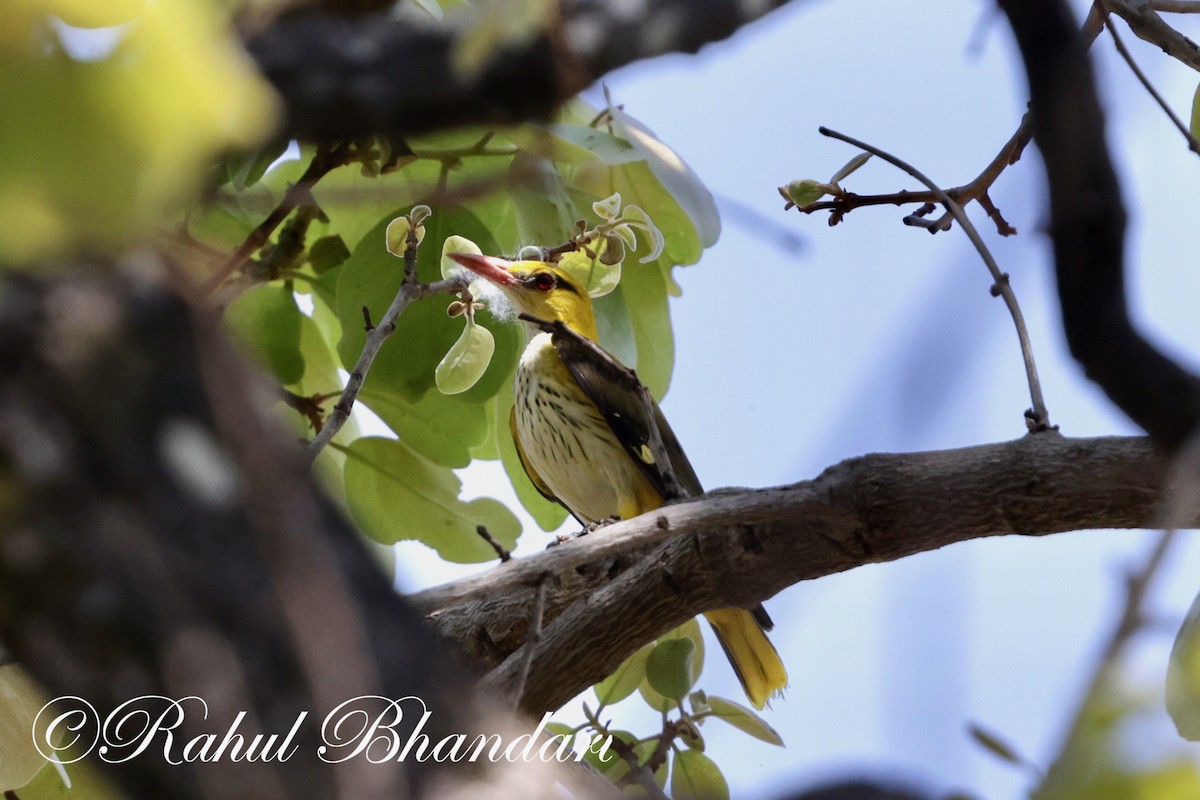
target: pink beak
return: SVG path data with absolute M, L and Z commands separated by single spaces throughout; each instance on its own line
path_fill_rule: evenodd
M 446 254 L 455 261 L 480 276 L 502 287 L 512 287 L 518 285 L 518 281 L 509 270 L 511 262 L 500 258 L 464 252 L 452 252 Z

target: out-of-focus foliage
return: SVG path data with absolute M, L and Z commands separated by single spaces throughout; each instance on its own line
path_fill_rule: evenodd
M 1166 705 L 1180 735 L 1192 741 L 1200 741 L 1200 594 L 1194 601 L 1177 636 L 1171 653 L 1166 682 Z
M 13 0 L 0 5 L 0 170 L 4 177 L 0 190 L 0 263 L 13 264 L 47 260 L 77 248 L 114 250 L 126 246 L 198 194 L 207 165 L 219 151 L 253 145 L 269 132 L 276 112 L 272 94 L 234 44 L 220 14 L 209 2 L 147 2 L 143 0 Z

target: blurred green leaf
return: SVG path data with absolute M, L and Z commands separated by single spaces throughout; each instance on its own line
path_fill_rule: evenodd
M 354 441 L 348 448 L 344 474 L 347 500 L 354 520 L 366 534 L 377 541 L 388 544 L 403 540 L 418 540 L 435 549 L 444 560 L 461 563 L 487 562 L 495 558 L 495 551 L 476 534 L 476 526 L 483 525 L 506 547 L 513 548 L 520 531 L 520 522 L 504 505 L 489 497 L 465 501 L 458 499 L 461 483 L 451 470 L 424 459 L 399 441 L 375 437 L 364 437 Z
M 0 793 L 20 788 L 32 780 L 47 763 L 34 745 L 34 720 L 45 701 L 40 692 L 20 667 L 14 664 L 0 665 Z
M 305 373 L 305 361 L 300 349 L 301 321 L 303 316 L 296 305 L 294 295 L 285 282 L 256 286 L 238 297 L 225 313 L 226 323 L 263 361 L 283 386 L 299 382 Z
M 1166 679 L 1166 701 L 1167 709 L 1180 735 L 1191 741 L 1200 741 L 1200 595 L 1196 596 L 1177 635 L 1171 652 Z
M 594 690 L 601 704 L 608 705 L 619 702 L 633 693 L 646 677 L 646 661 L 654 646 L 650 644 L 640 649 L 629 657 L 606 679 L 595 685 Z
M 289 145 L 289 139 L 272 139 L 254 150 L 230 160 L 226 166 L 229 176 L 229 180 L 235 190 L 241 191 L 256 184 L 263 176 L 268 168 L 285 153 Z
M 117 4 L 124 11 L 113 18 L 134 14 L 111 54 L 93 61 L 74 61 L 56 41 L 56 29 L 47 24 L 50 14 L 91 21 L 108 15 L 89 0 L 36 0 L 5 11 L 4 38 L 23 45 L 0 48 L 0 97 L 4 98 L 4 122 L 0 126 L 0 219 L 0 262 L 11 264 L 42 261 L 85 245 L 91 251 L 123 248 L 197 197 L 211 158 L 226 148 L 254 146 L 273 126 L 275 106 L 270 90 L 237 49 L 215 4 L 201 2 Z M 31 46 L 36 28 L 43 32 L 41 46 Z
M 751 709 L 729 700 L 708 694 L 706 701 L 710 709 L 716 717 L 762 741 L 782 747 L 784 743 L 776 730 Z
M 310 245 L 308 253 L 308 260 L 314 273 L 319 276 L 343 263 L 351 255 L 340 235 L 334 234 L 319 238 Z
M 671 779 L 671 796 L 677 800 L 727 800 L 729 796 L 729 787 L 717 765 L 703 753 L 693 750 L 676 751 L 673 761 Z

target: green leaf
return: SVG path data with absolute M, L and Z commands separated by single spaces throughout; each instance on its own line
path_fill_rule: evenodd
M 633 693 L 646 678 L 646 660 L 655 646 L 651 644 L 640 649 L 627 658 L 609 677 L 594 686 L 594 690 L 601 704 L 608 705 L 621 701 Z
M 837 186 L 839 182 L 863 166 L 871 157 L 870 153 L 864 152 L 856 155 L 834 174 L 828 182 L 832 185 Z
M 634 264 L 623 270 L 622 281 L 618 291 L 627 308 L 637 350 L 637 357 L 634 366 L 640 379 L 658 400 L 666 394 L 669 385 L 674 361 L 674 337 L 669 312 L 664 272 L 653 264 Z
M 703 637 L 698 620 L 694 618 L 658 637 L 657 643 L 681 639 L 690 641 L 693 648 L 690 668 L 692 672 L 693 685 L 703 672 L 705 649 Z M 665 696 L 651 685 L 648 679 L 637 688 L 649 706 L 659 711 L 668 711 L 676 706 L 676 700 Z
M 609 109 L 614 133 L 627 141 L 644 156 L 644 163 L 651 175 L 669 196 L 690 224 L 701 249 L 712 246 L 717 241 L 721 228 L 719 214 L 713 197 L 696 174 L 684 161 L 640 122 L 619 108 L 610 105 Z M 643 201 L 645 197 L 621 191 L 627 203 L 639 205 L 647 212 L 663 232 L 667 234 L 667 229 L 657 215 L 658 209 Z M 699 254 L 695 259 L 674 262 L 682 264 L 694 263 Z
M 1166 679 L 1166 703 L 1167 709 L 1180 735 L 1191 741 L 1200 741 L 1200 595 L 1196 596 L 1176 638 L 1171 652 Z
M 549 160 L 522 153 L 513 159 L 510 174 L 513 188 L 509 192 L 513 202 L 518 234 L 522 243 L 544 246 L 555 246 L 564 242 L 575 233 L 575 221 L 583 216 L 567 188 L 562 176 Z
M 0 761 L 0 793 L 18 789 L 32 780 L 48 764 L 35 746 L 33 735 L 35 718 L 45 702 L 40 693 L 20 667 L 14 664 L 0 666 Z
M 658 642 L 648 656 L 645 667 L 647 681 L 654 690 L 670 700 L 681 701 L 694 684 L 695 676 L 692 668 L 695 647 L 691 640 L 686 638 L 677 638 Z
M 408 402 L 416 402 L 434 386 L 435 368 L 461 334 L 461 322 L 446 316 L 447 297 L 437 296 L 414 302 L 398 317 L 395 334 L 383 345 L 365 381 L 365 387 L 382 394 L 395 393 Z M 395 210 L 381 219 L 337 271 L 336 311 L 344 332 L 337 348 L 345 368 L 351 369 L 359 357 L 366 337 L 362 313 L 363 305 L 369 309 L 373 323 L 378 324 L 395 296 L 403 278 L 403 262 L 387 253 L 384 244 L 387 225 L 402 212 Z M 497 348 L 486 373 L 463 398 L 483 402 L 500 389 L 516 361 L 520 336 L 515 327 L 490 325 L 491 315 L 480 311 L 477 321 L 492 328 Z M 489 252 L 496 246 L 486 228 L 470 212 L 458 207 L 437 208 L 425 224 L 430 243 L 440 243 L 453 233 L 467 236 Z M 441 277 L 439 248 L 423 245 L 418 252 L 417 271 L 421 281 L 436 281 Z
M 335 234 L 322 237 L 314 241 L 309 248 L 308 260 L 315 274 L 319 276 L 343 263 L 351 255 L 340 235 Z
M 267 142 L 259 148 L 228 163 L 227 167 L 230 182 L 237 191 L 241 191 L 255 184 L 261 179 L 268 168 L 285 153 L 289 145 L 289 139 L 276 139 Z
M 709 695 L 706 699 L 708 706 L 716 717 L 762 741 L 781 747 L 785 746 L 777 731 L 751 709 L 729 700 L 720 697 Z
M 627 141 L 606 131 L 591 126 L 566 124 L 516 126 L 503 132 L 503 138 L 515 144 L 527 153 L 538 155 L 558 163 L 573 164 L 591 164 L 597 162 L 608 165 L 643 159 L 643 154 Z
M 305 362 L 300 349 L 301 321 L 303 316 L 296 304 L 293 293 L 286 284 L 275 283 L 257 286 L 242 294 L 226 311 L 225 320 L 232 329 L 264 362 L 282 385 L 289 385 L 300 381 L 305 371 Z
M 693 750 L 676 752 L 673 761 L 671 780 L 671 795 L 678 800 L 729 800 L 729 787 L 717 765 L 703 753 Z
M 495 551 L 476 534 L 476 526 L 483 525 L 506 547 L 514 547 L 520 528 L 519 520 L 503 505 L 490 497 L 464 501 L 457 498 L 462 484 L 451 470 L 426 460 L 397 440 L 365 436 L 354 441 L 348 448 L 344 473 L 347 501 L 354 520 L 366 534 L 377 541 L 388 544 L 403 540 L 418 540 L 435 549 L 444 560 L 461 563 L 487 562 L 495 558 Z
M 459 264 L 449 257 L 448 253 L 471 253 L 482 256 L 482 251 L 476 243 L 465 237 L 457 235 L 451 235 L 442 243 L 441 256 L 439 264 L 442 277 L 447 279 L 463 269 Z
M 812 179 L 793 180 L 781 189 L 781 193 L 793 204 L 798 207 L 803 207 L 819 200 L 827 194 L 830 187 L 826 184 Z
M 491 421 L 476 403 L 463 400 L 461 395 L 451 396 L 438 392 L 428 392 L 417 402 L 410 402 L 396 393 L 380 393 L 363 389 L 359 398 L 409 447 L 437 464 L 452 468 L 463 468 L 470 464 L 472 457 L 471 450 L 491 435 Z
M 495 341 L 491 332 L 486 328 L 468 319 L 461 335 L 435 368 L 435 381 L 440 392 L 449 395 L 460 394 L 473 387 L 480 379 L 488 367 L 495 348 Z
M 605 753 L 602 761 L 600 754 L 592 752 L 590 747 L 584 756 L 584 760 L 603 773 L 614 783 L 629 773 L 629 764 L 610 747 Z M 608 731 L 613 739 L 622 741 L 632 746 L 639 739 L 632 733 L 625 730 Z
M 1194 94 L 1189 128 L 1191 135 L 1195 138 L 1200 138 L 1200 85 L 1198 85 Z

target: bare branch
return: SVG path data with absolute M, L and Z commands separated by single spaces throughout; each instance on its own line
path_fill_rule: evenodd
M 1135 62 L 1131 54 L 1125 46 L 1110 19 L 1106 19 L 1106 26 L 1113 40 L 1115 47 L 1134 74 L 1184 137 L 1188 144 L 1188 149 L 1200 156 L 1200 144 L 1190 131 L 1151 83 L 1147 77 Z
M 1195 70 L 1200 71 L 1200 48 L 1190 39 L 1166 23 L 1157 13 L 1154 4 L 1139 0 L 1101 0 L 1108 9 L 1122 18 L 1138 37 L 1159 47 L 1167 54 Z M 1008 6 L 1006 2 L 1001 2 L 1002 7 Z
M 1172 451 L 1182 446 L 1200 422 L 1200 380 L 1159 351 L 1134 329 L 1128 314 L 1124 280 L 1124 235 L 1126 220 L 1118 183 L 1104 140 L 1104 118 L 1097 96 L 1085 42 L 1075 27 L 1070 8 L 1060 0 L 1000 0 L 1015 32 L 1029 79 L 1035 141 L 1041 150 L 1049 184 L 1050 212 L 1058 288 L 1066 337 L 1073 355 L 1115 403 L 1164 448 Z M 1111 9 L 1128 19 L 1121 10 L 1129 3 L 1106 0 Z
M 885 151 L 822 126 L 819 131 L 824 135 L 844 141 L 882 158 L 926 185 L 939 202 L 943 204 L 962 228 L 980 255 L 994 280 L 992 295 L 1002 297 L 1013 319 L 1018 336 L 1032 402 L 1032 410 L 1026 414 L 1031 432 L 1045 431 L 1051 428 L 1049 417 L 1042 394 L 1031 343 L 1021 310 L 1010 284 L 1008 275 L 1000 270 L 993 257 L 962 207 L 945 191 L 914 167 Z
M 1166 473 L 1165 463 L 1145 438 L 1066 439 L 1049 431 L 1011 442 L 951 451 L 898 455 L 869 455 L 836 465 L 814 480 L 772 489 L 719 491 L 609 526 L 600 532 L 506 564 L 475 577 L 413 595 L 410 599 L 432 617 L 434 628 L 484 666 L 500 667 L 487 678 L 492 693 L 510 691 L 524 655 L 519 653 L 530 619 L 531 588 L 544 573 L 555 576 L 547 591 L 543 640 L 533 657 L 522 707 L 528 712 L 551 709 L 609 674 L 625 656 L 657 635 L 708 609 L 735 606 L 749 607 L 794 583 L 979 537 L 1016 533 L 1038 535 L 1097 527 L 1154 527 Z

